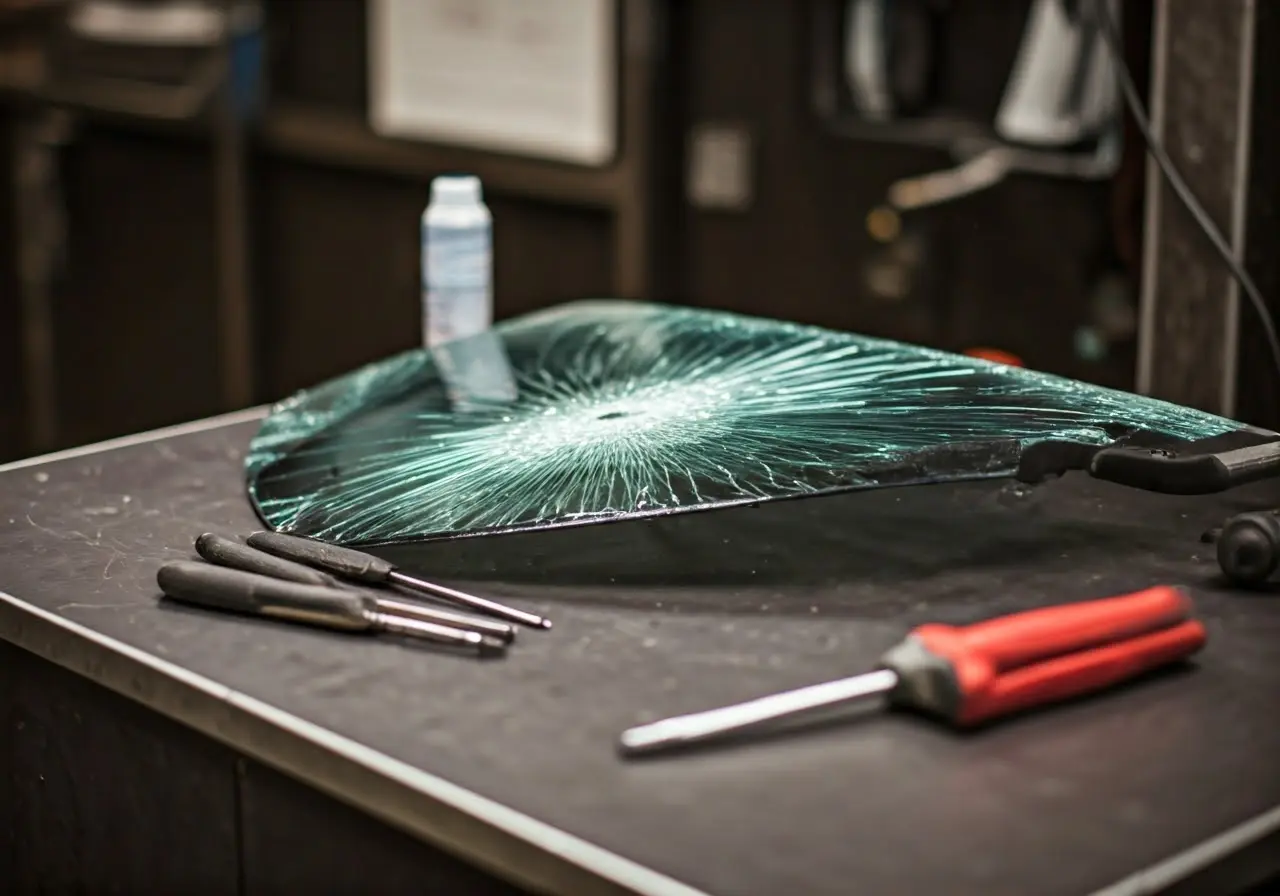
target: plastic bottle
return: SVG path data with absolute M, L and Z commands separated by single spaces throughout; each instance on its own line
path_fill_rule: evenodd
M 432 181 L 430 201 L 421 218 L 421 237 L 423 340 L 426 347 L 433 348 L 447 342 L 478 335 L 491 327 L 493 316 L 492 265 L 492 217 L 483 201 L 480 180 L 473 176 L 440 176 Z

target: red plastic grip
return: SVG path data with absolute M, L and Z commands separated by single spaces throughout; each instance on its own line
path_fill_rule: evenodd
M 1205 627 L 1191 618 L 1192 608 L 1188 597 L 1176 587 L 1162 586 L 1124 596 L 1029 611 L 965 627 L 926 624 L 913 631 L 914 638 L 951 666 L 962 701 L 952 719 L 959 725 L 970 725 L 1036 706 L 1095 691 L 1188 656 L 1202 647 L 1206 640 Z

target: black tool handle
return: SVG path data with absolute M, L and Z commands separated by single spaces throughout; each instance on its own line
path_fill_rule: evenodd
M 1094 457 L 1089 471 L 1094 477 L 1141 489 L 1168 494 L 1192 495 L 1218 493 L 1249 482 L 1280 476 L 1280 442 L 1269 443 L 1210 454 L 1180 455 L 1163 450 L 1127 447 L 1101 449 Z
M 249 546 L 350 579 L 370 583 L 386 583 L 394 569 L 393 564 L 368 554 L 348 548 L 330 545 L 319 541 L 280 533 L 260 531 L 250 535 L 247 539 Z
M 342 630 L 366 630 L 374 627 L 369 598 L 359 592 L 288 582 L 239 570 L 191 561 L 181 561 L 163 565 L 157 575 L 157 582 L 164 593 L 174 600 L 216 609 L 265 616 Z
M 196 552 L 209 563 L 291 582 L 333 588 L 341 587 L 341 583 L 334 577 L 320 570 L 254 548 L 244 543 L 210 533 L 205 533 L 198 537 L 195 543 Z

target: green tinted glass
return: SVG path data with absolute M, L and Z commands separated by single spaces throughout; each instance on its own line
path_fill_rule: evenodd
M 1139 430 L 1191 441 L 1240 428 L 1228 420 L 1150 399 L 948 353 L 806 326 L 707 311 L 618 301 L 573 303 L 502 323 L 488 334 L 439 349 L 398 355 L 296 395 L 275 408 L 254 439 L 247 465 L 249 490 L 265 522 L 273 528 L 342 543 L 382 543 L 595 522 L 880 486 L 1013 474 L 1021 447 L 1046 437 L 1102 444 Z

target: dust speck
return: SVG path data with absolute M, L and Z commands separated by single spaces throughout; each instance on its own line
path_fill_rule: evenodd
M 47 483 L 50 477 L 48 473 L 42 471 L 34 474 L 35 481 L 39 483 Z

